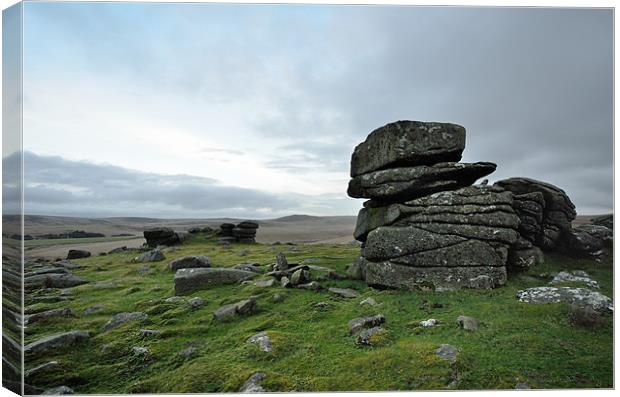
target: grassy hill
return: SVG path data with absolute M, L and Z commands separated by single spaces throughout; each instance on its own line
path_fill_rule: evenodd
M 355 245 L 233 245 L 228 248 L 200 236 L 172 252 L 166 252 L 166 261 L 148 264 L 130 263 L 132 255 L 123 253 L 77 260 L 83 267 L 73 272 L 91 282 L 71 289 L 69 300 L 49 303 L 33 301 L 34 295 L 27 296 L 27 313 L 48 309 L 68 307 L 74 312 L 74 317 L 49 319 L 26 327 L 26 343 L 61 331 L 86 330 L 91 332 L 92 338 L 67 352 L 60 351 L 27 361 L 27 369 L 51 360 L 59 361 L 61 369 L 47 372 L 32 383 L 43 388 L 64 385 L 72 387 L 76 393 L 126 393 L 235 392 L 256 371 L 267 374 L 262 384 L 269 391 L 404 390 L 453 389 L 513 389 L 518 382 L 526 382 L 533 388 L 613 388 L 613 339 L 612 316 L 604 316 L 602 327 L 593 330 L 578 328 L 571 323 L 567 304 L 535 305 L 517 302 L 515 294 L 523 288 L 546 285 L 550 278 L 540 274 L 575 269 L 584 270 L 600 283 L 602 294 L 613 296 L 612 260 L 600 263 L 557 256 L 547 256 L 547 262 L 526 274 L 511 277 L 506 286 L 492 290 L 466 290 L 451 292 L 376 290 L 356 280 L 320 280 L 322 287 L 336 286 L 356 289 L 362 297 L 351 299 L 337 298 L 324 290 L 319 292 L 277 286 L 265 288 L 240 284 L 217 287 L 187 295 L 179 302 L 165 302 L 173 293 L 173 273 L 166 268 L 171 260 L 189 254 L 208 254 L 215 266 L 229 267 L 244 261 L 258 262 L 265 268 L 274 261 L 276 252 L 283 251 L 290 262 L 305 262 L 335 269 L 341 274 L 360 252 Z M 385 316 L 387 334 L 373 347 L 357 347 L 353 336 L 349 336 L 347 322 L 353 318 L 381 313 Z M 221 305 L 257 296 L 259 313 L 228 322 L 216 322 L 212 313 Z M 116 312 L 147 312 L 148 319 L 139 323 L 131 322 L 109 332 L 100 329 Z M 260 331 L 266 331 L 273 343 L 273 353 L 264 353 L 246 340 Z M 455 365 L 440 359 L 434 352 L 441 344 L 452 344 L 460 350 Z M 462 331 L 455 323 L 459 315 L 474 316 L 482 322 L 481 328 L 474 332 Z M 419 328 L 417 322 L 430 318 L 441 320 L 437 327 Z M 192 297 L 202 297 L 206 304 L 196 309 L 190 308 L 186 301 Z M 144 328 L 162 331 L 156 337 L 143 337 L 139 330 Z M 102 303 L 106 308 L 94 314 L 84 314 L 84 309 Z M 148 348 L 148 356 L 137 356 L 130 350 L 136 346 Z M 178 353 L 193 346 L 197 352 L 187 359 Z M 376 306 L 359 305 L 361 300 L 372 296 L 377 302 Z M 96 282 L 115 283 L 115 288 L 97 288 Z M 61 292 L 40 292 L 46 296 Z M 149 267 L 149 272 L 137 271 Z

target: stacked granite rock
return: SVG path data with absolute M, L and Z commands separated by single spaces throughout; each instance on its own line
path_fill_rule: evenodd
M 258 223 L 253 221 L 244 221 L 236 225 L 229 223 L 224 223 L 220 225 L 220 241 L 227 242 L 254 243 L 256 234 L 259 227 Z
M 493 162 L 459 163 L 465 144 L 465 128 L 454 124 L 399 121 L 372 131 L 365 141 L 355 148 L 351 162 L 351 178 L 347 194 L 355 198 L 368 198 L 358 216 L 354 237 L 363 243 L 360 264 L 363 276 L 368 284 L 380 287 L 430 288 L 434 289 L 473 288 L 494 288 L 506 282 L 506 264 L 509 249 L 518 239 L 519 218 L 514 211 L 512 195 L 499 186 L 470 186 L 478 179 L 493 172 L 497 166 Z

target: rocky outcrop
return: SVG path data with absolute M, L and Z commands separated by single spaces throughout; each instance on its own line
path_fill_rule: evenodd
M 613 248 L 613 231 L 605 226 L 595 225 L 582 225 L 564 233 L 563 238 L 559 246 L 560 250 L 574 256 L 593 258 L 599 258 L 607 254 L 609 249 Z
M 561 189 L 548 183 L 526 178 L 511 178 L 496 182 L 495 185 L 499 186 L 511 192 L 516 196 L 522 196 L 527 194 L 529 199 L 535 197 L 530 193 L 537 193 L 542 194 L 544 200 L 538 201 L 539 206 L 543 202 L 542 216 L 540 227 L 535 234 L 529 232 L 523 236 L 527 238 L 533 234 L 533 241 L 536 245 L 544 250 L 553 250 L 560 244 L 563 233 L 569 232 L 571 228 L 571 222 L 575 219 L 576 215 L 575 206 L 565 192 Z M 522 209 L 518 210 L 523 222 L 530 226 L 532 219 L 525 217 L 525 215 L 529 215 L 536 211 L 537 207 L 532 205 L 529 212 Z M 523 200 L 520 202 L 527 201 L 531 204 L 534 200 Z
M 592 218 L 591 223 L 595 225 L 604 226 L 613 231 L 613 215 L 611 214 L 607 214 L 609 215 L 604 215 Z
M 52 350 L 56 351 L 68 349 L 76 344 L 88 339 L 90 335 L 88 332 L 82 331 L 72 331 L 63 333 L 51 335 L 38 340 L 29 344 L 24 347 L 24 355 L 37 355 Z
M 254 243 L 256 234 L 259 227 L 258 223 L 253 221 L 244 221 L 236 225 L 229 223 L 224 223 L 220 225 L 220 231 L 221 241 L 229 242 L 250 243 Z
M 148 229 L 143 232 L 146 242 L 148 246 L 154 248 L 158 246 L 170 246 L 179 244 L 183 242 L 185 238 L 183 233 L 176 232 L 170 228 L 164 227 L 157 227 L 155 228 Z
M 457 162 L 465 146 L 465 131 L 463 127 L 443 123 L 397 122 L 372 132 L 364 143 L 356 148 L 351 161 L 351 176 L 348 193 L 353 198 L 368 198 L 358 216 L 354 237 L 364 243 L 358 265 L 352 274 L 364 277 L 368 284 L 378 287 L 447 289 L 462 288 L 493 288 L 505 283 L 509 249 L 519 238 L 520 219 L 513 207 L 513 195 L 499 186 L 471 186 L 476 180 L 493 172 L 496 164 L 483 162 L 466 164 Z

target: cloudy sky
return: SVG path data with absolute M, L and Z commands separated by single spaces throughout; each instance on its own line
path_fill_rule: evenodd
M 346 6 L 66 3 L 26 3 L 24 18 L 24 145 L 26 153 L 26 200 L 28 213 L 85 216 L 122 216 L 195 217 L 230 216 L 267 218 L 296 213 L 319 215 L 355 215 L 363 201 L 346 198 L 350 153 L 373 129 L 399 119 L 454 122 L 467 128 L 467 143 L 463 161 L 491 161 L 499 164 L 490 181 L 521 175 L 551 182 L 567 191 L 582 214 L 611 212 L 613 172 L 612 85 L 612 12 L 608 10 Z

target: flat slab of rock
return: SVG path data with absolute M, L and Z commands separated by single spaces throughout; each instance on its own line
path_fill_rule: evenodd
M 366 139 L 355 148 L 351 160 L 351 170 L 350 174 L 352 177 L 372 171 L 406 165 L 434 164 L 439 162 L 452 161 L 459 161 L 465 146 L 465 128 L 456 124 L 414 121 L 398 121 L 386 125 L 371 132 Z
M 589 306 L 599 312 L 613 312 L 613 303 L 610 298 L 598 292 L 595 292 L 585 288 L 557 287 L 535 287 L 517 292 L 517 297 L 521 302 L 534 303 L 558 303 L 563 302 L 575 305 L 581 307 Z
M 362 330 L 359 334 L 356 339 L 356 344 L 363 346 L 371 346 L 376 344 L 375 338 L 380 335 L 386 332 L 382 327 L 376 326 L 371 328 Z
M 134 262 L 142 263 L 151 262 L 156 262 L 165 260 L 165 256 L 161 250 L 159 249 L 155 249 L 150 251 L 149 251 L 142 254 L 138 256 L 133 259 Z
M 211 267 L 211 262 L 209 257 L 204 255 L 200 256 L 186 256 L 172 261 L 169 266 L 171 270 L 175 271 L 179 269 L 186 268 L 206 268 Z
M 237 269 L 225 268 L 192 268 L 188 269 L 179 269 L 174 276 L 175 294 L 178 295 L 186 294 L 190 292 L 203 289 L 207 289 L 214 286 L 226 284 L 236 283 L 256 277 L 257 273 Z
M 436 291 L 449 290 L 464 288 L 482 288 L 492 287 L 494 288 L 505 284 L 507 279 L 506 267 L 500 266 L 435 267 L 414 267 L 386 261 L 377 263 L 368 261 L 366 265 L 366 282 L 371 286 L 387 288 L 402 288 L 411 290 L 424 289 L 432 289 Z
M 360 296 L 359 292 L 355 290 L 346 288 L 341 288 L 329 287 L 328 291 L 333 294 L 343 298 L 355 298 Z
M 479 320 L 473 317 L 460 315 L 462 316 L 458 316 L 457 320 L 457 324 L 463 329 L 469 331 L 476 331 L 479 327 Z
M 588 274 L 583 271 L 572 271 L 574 272 L 560 271 L 549 283 L 549 285 L 556 285 L 564 283 L 584 283 L 589 287 L 598 289 L 600 287 L 597 281 L 591 279 Z
M 350 320 L 348 324 L 349 330 L 349 334 L 352 335 L 357 333 L 366 328 L 370 328 L 381 325 L 385 322 L 385 317 L 381 314 L 377 314 L 377 315 L 365 317 L 357 318 Z
M 24 347 L 24 354 L 29 355 L 36 355 L 53 350 L 55 351 L 69 348 L 89 338 L 90 336 L 88 332 L 84 331 L 71 331 L 69 332 L 61 333 L 48 336 L 29 344 Z
M 458 352 L 457 348 L 451 345 L 447 344 L 442 344 L 439 348 L 435 350 L 435 353 L 442 359 L 450 362 L 451 363 L 455 363 L 457 359 Z
M 351 198 L 368 198 L 387 203 L 402 202 L 444 191 L 455 190 L 472 185 L 478 179 L 495 171 L 497 165 L 487 162 L 478 162 L 476 163 L 441 163 L 430 166 L 423 166 L 395 168 L 370 172 L 356 177 L 350 180 L 347 193 Z
M 48 318 L 61 317 L 69 317 L 72 315 L 72 311 L 68 308 L 60 308 L 56 309 L 53 309 L 24 316 L 24 324 L 31 324 Z
M 142 321 L 147 319 L 148 315 L 144 313 L 140 312 L 125 312 L 117 314 L 105 324 L 102 328 L 103 331 L 108 331 L 112 329 L 116 328 L 128 322 L 133 321 Z
M 39 287 L 54 288 L 70 288 L 88 283 L 88 281 L 69 273 L 65 273 L 61 274 L 43 274 L 29 277 L 24 279 L 24 286 L 27 288 Z

